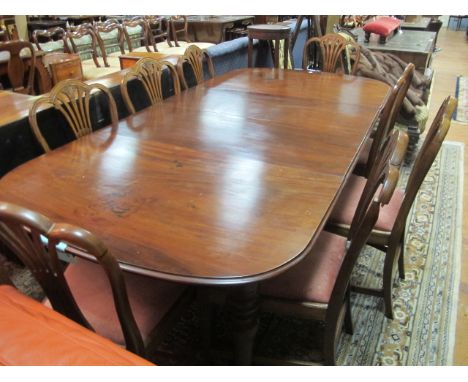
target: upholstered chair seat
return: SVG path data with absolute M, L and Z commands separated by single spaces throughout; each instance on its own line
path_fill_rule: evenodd
M 260 294 L 266 296 L 271 296 L 298 301 L 304 301 L 328 304 L 329 303 L 333 288 L 344 258 L 345 252 L 346 238 L 327 232 L 323 231 L 320 235 L 313 247 L 310 254 L 293 267 L 278 276 L 264 282 L 260 284 Z
M 351 175 L 344 187 L 344 188 L 330 216 L 329 220 L 331 224 L 343 225 L 350 226 L 351 223 L 356 211 L 357 205 L 362 194 L 367 181 L 364 177 L 353 175 Z M 404 191 L 400 189 L 396 189 L 389 203 L 381 207 L 380 213 L 374 229 L 391 232 L 404 198 Z
M 114 306 L 111 302 L 113 300 L 111 288 L 104 271 L 100 265 L 84 260 L 80 260 L 69 265 L 65 272 L 65 277 L 75 299 L 81 310 L 98 334 L 123 346 L 125 342 Z M 131 308 L 146 346 L 151 332 L 159 323 L 169 310 L 181 296 L 185 289 L 183 285 L 163 281 L 152 278 L 125 272 L 124 276 Z

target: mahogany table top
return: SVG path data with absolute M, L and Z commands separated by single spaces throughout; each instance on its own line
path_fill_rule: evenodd
M 22 205 L 40 212 L 57 221 L 64 221 L 84 227 L 100 237 L 126 269 L 172 280 L 209 284 L 232 284 L 255 281 L 272 276 L 298 261 L 321 229 L 332 205 L 357 158 L 357 154 L 386 96 L 388 87 L 381 82 L 359 77 L 258 68 L 237 70 L 215 78 L 120 121 L 114 132 L 108 127 L 32 160 L 10 172 L 0 180 L 0 199 Z
M 38 97 L 36 96 L 26 95 L 10 91 L 0 90 L 0 127 L 7 124 L 17 120 L 28 116 L 29 109 Z

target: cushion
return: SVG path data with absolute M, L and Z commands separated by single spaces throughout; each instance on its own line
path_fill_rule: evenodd
M 86 60 L 82 61 L 82 65 L 83 73 L 84 80 L 90 80 L 102 77 L 106 75 L 120 71 L 120 67 L 104 67 L 104 63 L 101 63 L 101 67 L 96 67 L 93 60 Z
M 367 23 L 363 28 L 364 31 L 370 33 L 378 34 L 378 35 L 386 37 L 392 33 L 395 29 L 399 28 L 401 22 L 397 19 L 392 17 L 382 17 L 374 21 Z
M 303 260 L 288 270 L 276 277 L 265 281 L 260 284 L 260 295 L 286 299 L 294 301 L 325 303 L 329 303 L 333 288 L 344 258 L 345 252 L 346 238 L 324 231 L 322 231 L 310 252 Z
M 65 271 L 65 277 L 80 308 L 85 316 L 97 333 L 111 340 L 116 343 L 124 345 L 125 342 L 114 306 L 112 293 L 109 281 L 102 267 L 96 263 L 76 258 L 77 262 L 70 264 Z M 183 285 L 167 282 L 153 278 L 124 272 L 128 294 L 132 310 L 145 343 L 150 333 L 180 297 L 185 289 Z
M 40 43 L 39 46 L 40 46 L 42 51 L 47 52 L 64 52 L 64 42 L 63 40 L 59 40 L 57 41 L 51 41 L 44 43 Z
M 350 225 L 354 216 L 356 208 L 365 186 L 367 180 L 361 176 L 351 175 L 344 188 L 330 216 L 329 221 L 332 224 L 337 224 Z M 396 189 L 389 203 L 381 208 L 375 229 L 388 232 L 392 230 L 395 221 L 399 210 L 403 202 L 404 196 L 404 191 L 400 189 Z
M 116 366 L 133 365 L 146 366 L 152 364 L 78 324 L 17 291 L 14 287 L 7 285 L 0 285 L 0 365 L 7 365 L 24 366 L 28 365 L 45 366 L 99 366 Z

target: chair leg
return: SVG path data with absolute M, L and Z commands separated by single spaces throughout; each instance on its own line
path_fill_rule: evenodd
M 395 264 L 395 260 L 396 250 L 390 251 L 390 248 L 386 255 L 385 259 L 383 275 L 383 293 L 385 309 L 385 314 L 389 319 L 393 319 L 393 304 L 392 300 L 393 278 L 393 271 Z
M 330 328 L 327 323 L 327 328 L 325 331 L 324 343 L 323 347 L 324 359 L 324 365 L 329 366 L 336 366 L 336 351 L 335 347 L 336 337 L 336 325 Z
M 398 261 L 399 278 L 402 280 L 406 279 L 405 278 L 405 274 L 404 255 L 405 249 L 404 238 L 404 234 L 403 234 L 400 241 L 400 245 Z
M 344 321 L 344 326 L 345 332 L 353 336 L 354 330 L 352 318 L 351 304 L 350 295 L 350 290 L 349 288 L 346 294 L 346 309 Z

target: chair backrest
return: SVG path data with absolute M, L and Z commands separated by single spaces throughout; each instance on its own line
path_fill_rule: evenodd
M 111 121 L 112 125 L 116 126 L 118 119 L 117 107 L 114 99 L 108 88 L 101 84 L 87 84 L 78 80 L 69 79 L 60 82 L 52 89 L 50 93 L 39 98 L 33 103 L 29 112 L 29 122 L 35 136 L 45 152 L 51 151 L 49 145 L 43 135 L 38 125 L 36 113 L 39 107 L 45 105 L 51 105 L 62 113 L 66 119 L 76 138 L 81 137 L 92 132 L 91 114 L 90 103 L 92 90 L 100 90 L 107 96 Z
M 383 154 L 379 161 L 378 165 L 373 168 L 373 176 L 367 181 L 366 186 L 361 197 L 359 205 L 351 225 L 345 250 L 346 252 L 331 295 L 331 298 L 327 312 L 327 321 L 334 319 L 339 316 L 338 311 L 342 307 L 349 284 L 350 277 L 358 257 L 362 249 L 367 241 L 374 226 L 378 218 L 381 206 L 388 204 L 398 183 L 399 173 L 398 167 L 391 165 L 391 160 L 397 147 L 398 139 L 398 131 L 388 141 Z
M 125 54 L 125 50 L 124 45 L 126 39 L 123 30 L 122 25 L 110 22 L 106 22 L 104 23 L 96 23 L 94 26 L 94 30 L 104 63 L 106 67 L 110 66 L 107 60 L 107 49 L 111 49 L 115 47 L 120 50 L 121 54 Z M 115 36 L 111 35 L 115 32 Z M 112 38 L 104 38 L 108 36 Z
M 130 20 L 125 20 L 122 22 L 122 26 L 128 49 L 131 53 L 136 47 L 133 41 L 139 41 L 141 46 L 145 46 L 147 51 L 150 52 L 149 46 L 148 33 L 148 26 L 146 22 L 142 17 L 136 17 Z M 130 33 L 130 28 L 140 27 L 141 31 L 139 36 L 134 34 Z
M 36 59 L 35 52 L 33 46 L 30 42 L 18 40 L 12 40 L 0 44 L 0 51 L 6 51 L 10 53 L 10 56 L 7 67 L 7 73 L 12 89 L 12 91 L 27 94 L 34 94 L 34 83 Z M 25 56 L 19 55 L 24 49 L 29 50 L 28 54 L 29 56 L 29 64 L 25 64 Z
M 66 35 L 66 40 L 70 42 L 72 52 L 78 54 L 82 57 L 89 54 L 92 58 L 96 66 L 96 67 L 100 67 L 98 60 L 97 48 L 98 44 L 97 38 L 95 33 L 91 24 L 82 24 L 74 30 L 69 30 Z
M 343 55 L 346 55 L 348 49 L 354 50 L 354 61 L 352 64 L 350 74 L 355 74 L 360 57 L 360 45 L 352 41 L 348 40 L 341 35 L 332 33 L 321 37 L 313 37 L 307 40 L 304 46 L 303 53 L 303 64 L 302 66 L 304 70 L 308 67 L 310 59 L 309 54 L 310 44 L 317 44 L 319 47 L 321 59 L 321 70 L 325 72 L 335 72 L 337 68 L 337 65 L 340 60 L 344 70 L 345 68 L 345 63 L 343 60 Z M 318 61 L 318 56 L 314 58 Z
M 0 202 L 0 240 L 12 250 L 31 272 L 43 289 L 55 310 L 87 328 L 93 329 L 81 311 L 75 300 L 64 276 L 64 269 L 59 257 L 59 251 L 97 261 L 104 269 L 111 286 L 115 305 L 126 343 L 127 349 L 140 355 L 144 355 L 144 347 L 142 337 L 132 313 L 122 272 L 117 262 L 102 242 L 91 233 L 81 228 L 63 223 L 55 223 L 43 215 L 19 206 L 4 202 Z
M 170 30 L 170 39 L 173 39 L 175 46 L 179 47 L 180 46 L 178 42 L 180 40 L 189 43 L 191 42 L 188 35 L 188 21 L 187 16 L 183 15 L 178 15 L 176 16 L 171 16 L 169 20 Z M 180 25 L 179 21 L 182 21 L 182 26 L 177 27 Z
M 406 224 L 407 217 L 419 190 L 437 155 L 450 128 L 451 120 L 453 114 L 456 108 L 457 100 L 449 95 L 443 102 L 426 135 L 425 141 L 422 145 L 414 162 L 413 167 L 407 182 L 404 198 L 397 215 L 389 240 L 389 244 L 390 250 L 398 244 L 399 239 L 404 231 Z
M 49 29 L 39 30 L 34 30 L 32 35 L 33 41 L 36 45 L 39 50 L 41 50 L 41 46 L 39 44 L 47 42 L 63 40 L 65 37 L 66 33 L 64 29 L 60 27 L 54 27 Z
M 167 41 L 169 47 L 172 47 L 172 44 L 170 40 L 168 31 L 170 28 L 170 22 L 165 17 L 161 16 L 145 16 L 144 19 L 147 25 L 147 28 L 149 44 L 153 46 L 154 51 L 156 52 L 158 51 L 157 47 L 157 43 Z
M 135 108 L 128 93 L 128 82 L 132 79 L 137 79 L 141 81 L 152 105 L 163 100 L 162 81 L 163 71 L 167 68 L 172 78 L 175 96 L 180 93 L 180 83 L 176 69 L 169 61 L 160 61 L 150 58 L 142 58 L 124 76 L 121 83 L 121 92 L 127 108 L 131 114 L 135 114 Z
M 380 152 L 384 141 L 385 141 L 395 126 L 396 119 L 400 111 L 413 77 L 415 66 L 411 63 L 406 66 L 406 67 L 400 78 L 399 78 L 394 86 L 388 93 L 385 104 L 380 114 L 379 120 L 369 153 L 366 166 L 366 171 L 365 175 L 368 176 L 373 164 Z
M 184 74 L 184 63 L 188 63 L 192 70 L 195 78 L 196 84 L 201 84 L 204 80 L 204 72 L 203 65 L 206 58 L 210 78 L 214 78 L 214 70 L 213 63 L 211 58 L 206 52 L 195 45 L 191 45 L 186 48 L 184 55 L 179 58 L 177 64 L 177 69 L 179 73 L 179 77 L 184 89 L 188 88 L 186 80 Z

